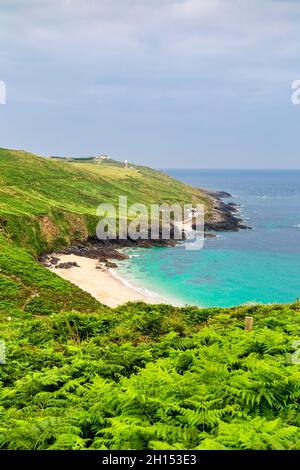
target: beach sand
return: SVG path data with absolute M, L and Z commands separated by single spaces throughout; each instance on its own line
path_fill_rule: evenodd
M 107 268 L 99 269 L 95 269 L 99 264 L 98 260 L 74 255 L 63 255 L 54 253 L 51 255 L 60 259 L 60 263 L 72 262 L 76 262 L 79 267 L 73 267 L 69 269 L 51 267 L 49 269 L 61 277 L 71 282 L 90 294 L 102 303 L 111 307 L 115 307 L 130 301 L 142 301 L 148 303 L 166 303 L 154 295 L 152 296 L 143 293 L 133 287 L 127 285 L 113 274 L 113 269 L 108 270 Z

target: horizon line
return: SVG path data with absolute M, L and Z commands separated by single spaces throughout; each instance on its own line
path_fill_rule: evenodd
M 300 168 L 212 168 L 190 167 L 169 167 L 161 168 L 155 167 L 155 169 L 160 171 L 167 170 L 191 170 L 212 171 L 300 171 Z

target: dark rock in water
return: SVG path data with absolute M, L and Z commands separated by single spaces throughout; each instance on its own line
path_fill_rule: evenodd
M 239 210 L 240 206 L 238 204 L 231 202 L 229 203 L 227 203 L 227 205 L 231 210 L 233 212 L 237 212 Z
M 241 219 L 235 215 L 237 211 L 239 206 L 234 203 L 229 203 L 227 204 L 220 200 L 216 198 L 214 206 L 214 210 L 209 220 L 205 224 L 205 231 L 238 231 L 241 229 L 250 228 L 243 224 Z
M 216 234 L 207 232 L 204 233 L 204 238 L 216 238 Z
M 229 193 L 225 191 L 217 191 L 214 193 L 215 197 L 222 198 L 228 198 L 233 196 Z
M 117 268 L 118 266 L 116 263 L 109 261 L 106 262 L 106 267 L 109 268 Z
M 229 193 L 225 191 L 217 191 L 205 190 L 201 189 L 201 191 L 215 198 L 220 199 L 232 197 L 233 196 Z
M 61 263 L 56 266 L 57 269 L 70 269 L 74 267 L 81 267 L 75 262 L 64 262 L 66 263 Z
M 55 257 L 51 257 L 49 261 L 52 265 L 55 265 L 59 263 L 60 259 Z

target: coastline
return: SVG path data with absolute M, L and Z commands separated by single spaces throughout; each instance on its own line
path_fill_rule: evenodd
M 104 265 L 99 265 L 98 260 L 87 257 L 68 254 L 53 253 L 51 256 L 59 260 L 59 263 L 76 263 L 78 266 L 64 267 L 57 267 L 59 264 L 48 266 L 48 269 L 77 286 L 94 297 L 102 303 L 110 307 L 115 307 L 128 302 L 136 302 L 140 301 L 151 304 L 170 303 L 156 295 L 149 292 L 143 291 L 133 286 L 120 276 L 115 274 L 112 270 L 116 268 L 108 268 Z
M 118 271 L 118 262 L 128 258 L 122 249 L 131 248 L 173 247 L 179 242 L 171 236 L 168 240 L 161 239 L 152 240 L 150 235 L 149 239 L 136 241 L 129 239 L 124 240 L 120 239 L 100 241 L 94 237 L 89 237 L 85 241 L 75 242 L 70 246 L 59 251 L 42 255 L 38 261 L 45 267 L 88 293 L 102 303 L 110 307 L 116 307 L 128 302 L 143 302 L 151 304 L 167 304 L 177 306 L 183 306 L 184 302 L 174 298 L 167 298 L 162 295 L 147 290 L 147 286 L 135 286 Z M 208 221 L 206 219 L 203 237 L 208 238 L 217 236 L 215 232 L 226 231 L 237 231 L 241 229 L 249 229 L 250 227 L 243 225 L 242 220 L 239 216 L 239 206 L 233 203 L 224 203 L 222 199 L 231 196 L 229 193 L 205 191 L 213 201 L 213 210 Z M 195 228 L 195 219 L 191 218 L 187 225 L 183 223 L 182 228 L 185 233 L 190 227 Z

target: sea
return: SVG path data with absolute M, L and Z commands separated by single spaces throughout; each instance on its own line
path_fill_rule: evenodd
M 288 303 L 300 298 L 300 171 L 288 170 L 191 170 L 168 169 L 164 171 L 173 177 L 196 187 L 228 192 L 233 196 L 223 201 L 239 204 L 240 217 L 253 229 L 218 233 L 216 238 L 206 238 L 202 251 L 186 250 L 183 243 L 175 247 L 165 247 L 146 249 L 127 249 L 128 259 L 119 264 L 119 272 L 122 278 L 138 289 L 150 292 L 162 299 L 182 305 L 195 305 L 203 307 L 223 307 L 255 303 Z

